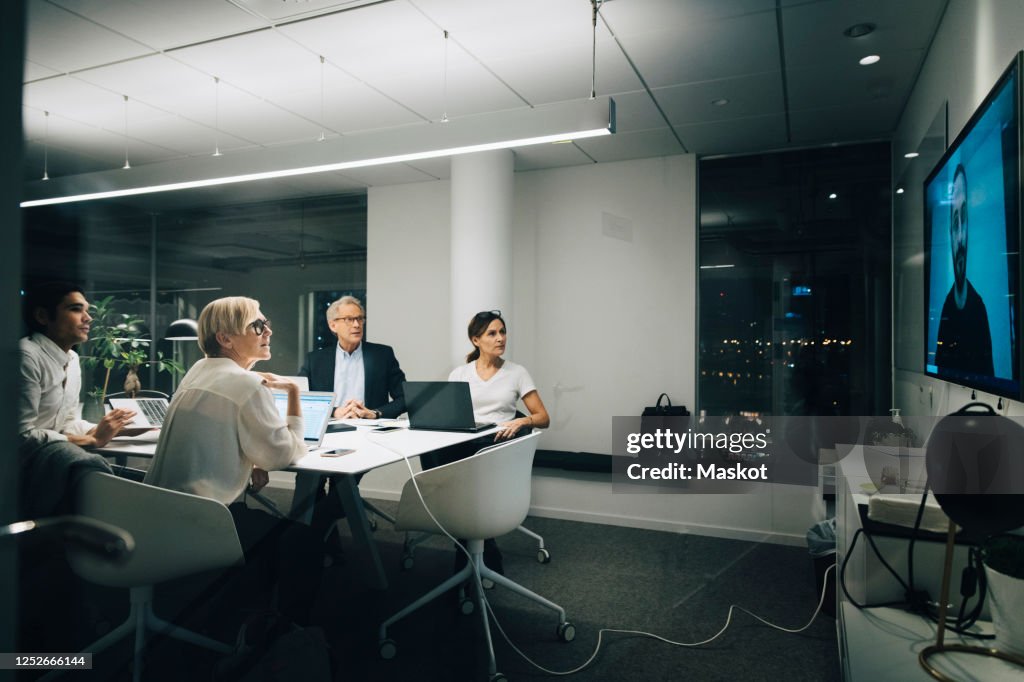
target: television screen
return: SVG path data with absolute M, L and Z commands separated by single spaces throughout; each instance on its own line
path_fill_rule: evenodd
M 1020 399 L 1019 297 L 1020 277 L 1018 248 L 1020 237 L 1020 97 L 1021 57 L 1019 53 L 930 174 L 924 184 L 925 291 L 926 339 L 925 371 L 928 375 L 1009 398 Z

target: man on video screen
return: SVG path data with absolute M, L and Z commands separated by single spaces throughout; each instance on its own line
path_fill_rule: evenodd
M 968 218 L 968 188 L 965 168 L 959 163 L 955 170 L 951 193 L 950 242 L 954 276 L 954 282 L 943 304 L 939 326 L 935 363 L 940 367 L 989 377 L 994 375 L 991 336 L 986 307 L 981 297 L 967 278 Z

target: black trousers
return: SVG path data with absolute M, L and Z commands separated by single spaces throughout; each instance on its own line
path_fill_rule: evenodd
M 318 593 L 323 572 L 322 545 L 320 539 L 309 526 L 286 519 L 279 519 L 262 510 L 249 508 L 242 501 L 228 505 L 245 555 L 246 564 L 231 581 L 245 593 L 252 594 L 251 590 L 269 596 L 276 586 L 278 597 L 277 609 L 296 623 L 304 625 L 309 623 L 310 614 Z

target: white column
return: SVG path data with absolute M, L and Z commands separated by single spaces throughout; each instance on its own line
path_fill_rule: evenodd
M 466 332 L 468 321 L 477 311 L 497 309 L 508 315 L 512 302 L 511 241 L 514 158 L 511 150 L 498 150 L 457 156 L 451 159 L 451 361 L 453 366 L 463 363 L 471 347 Z

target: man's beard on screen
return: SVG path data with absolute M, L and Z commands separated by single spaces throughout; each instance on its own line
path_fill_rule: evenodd
M 955 286 L 958 292 L 962 293 L 966 284 L 966 260 L 967 262 L 966 246 L 958 246 L 954 252 L 953 262 L 954 268 Z

